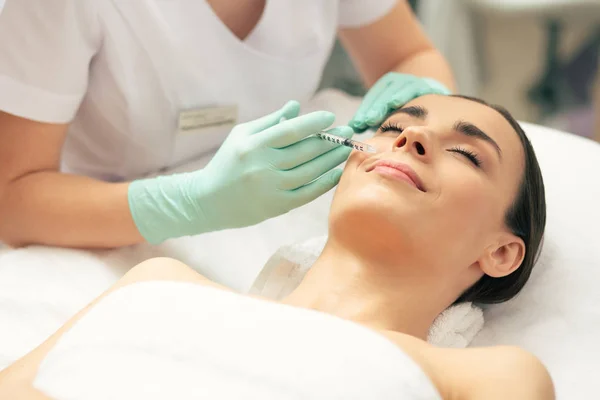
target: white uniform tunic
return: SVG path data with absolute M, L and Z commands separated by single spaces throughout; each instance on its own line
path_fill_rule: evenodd
M 32 120 L 55 123 L 71 123 L 63 154 L 63 170 L 111 181 L 128 179 L 175 165 L 217 148 L 231 129 L 232 124 L 183 131 L 179 129 L 181 112 L 223 106 L 237 106 L 237 123 L 250 120 L 275 110 L 291 99 L 306 100 L 316 91 L 339 27 L 361 26 L 373 22 L 388 13 L 396 0 L 267 0 L 263 14 L 253 31 L 243 40 L 238 39 L 219 18 L 207 2 L 199 0 L 7 0 L 0 16 L 0 110 Z

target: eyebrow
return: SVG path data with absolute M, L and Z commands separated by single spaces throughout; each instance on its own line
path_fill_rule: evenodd
M 404 107 L 397 110 L 392 114 L 404 114 L 420 119 L 425 120 L 428 115 L 428 110 L 421 106 L 411 106 L 407 107 Z
M 493 146 L 500 159 L 502 159 L 502 151 L 498 144 L 487 134 L 475 125 L 467 121 L 459 120 L 453 126 L 453 130 L 466 136 L 475 138 L 487 142 Z M 428 115 L 428 110 L 421 106 L 410 106 L 398 109 L 391 115 L 398 114 L 404 114 L 424 121 Z
M 462 120 L 456 122 L 453 127 L 454 130 L 467 136 L 471 137 L 488 142 L 493 146 L 500 159 L 502 159 L 502 153 L 501 149 L 497 143 L 493 139 L 480 129 L 476 126 L 471 123 Z

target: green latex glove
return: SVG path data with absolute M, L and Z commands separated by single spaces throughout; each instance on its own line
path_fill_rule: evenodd
M 299 103 L 292 101 L 276 112 L 256 120 L 238 125 L 232 131 L 208 165 L 202 170 L 186 173 L 135 181 L 129 185 L 129 206 L 136 225 L 143 237 L 150 243 L 158 243 L 166 239 L 224 229 L 249 226 L 282 214 L 311 201 L 333 188 L 339 181 L 342 171 L 334 168 L 346 160 L 350 153 L 350 149 L 310 136 L 329 127 L 335 119 L 334 113 L 320 111 L 298 117 Z M 354 134 L 350 127 L 335 128 L 334 134 L 350 138 Z
M 348 125 L 352 127 L 355 132 L 363 132 L 367 129 L 379 126 L 391 112 L 401 107 L 413 99 L 426 94 L 436 94 L 447 95 L 451 93 L 445 86 L 433 79 L 427 78 L 423 78 L 412 75 L 393 72 L 389 72 L 378 80 L 372 88 L 368 91 L 355 115 Z

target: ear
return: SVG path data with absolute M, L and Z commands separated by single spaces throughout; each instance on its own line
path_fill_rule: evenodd
M 479 261 L 479 265 L 483 273 L 492 277 L 497 278 L 507 276 L 516 270 L 521 264 L 524 258 L 526 249 L 523 240 L 511 233 L 505 232 L 500 234 L 495 243 L 486 249 Z

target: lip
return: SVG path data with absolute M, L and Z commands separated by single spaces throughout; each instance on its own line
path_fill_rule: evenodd
M 370 172 L 374 170 L 379 167 L 383 170 L 386 169 L 396 170 L 394 171 L 389 171 L 391 175 L 399 179 L 407 181 L 421 191 L 426 192 L 422 181 L 419 176 L 409 165 L 395 161 L 391 160 L 380 159 L 367 168 L 366 172 Z

